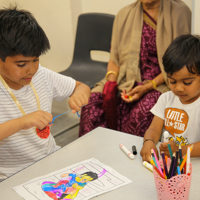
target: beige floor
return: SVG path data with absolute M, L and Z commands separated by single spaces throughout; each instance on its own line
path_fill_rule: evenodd
M 69 112 L 55 119 L 53 126 L 51 128 L 51 132 L 55 139 L 57 144 L 58 145 L 62 147 L 68 144 L 78 138 L 79 124 L 80 120 L 77 115 L 70 112 Z M 62 113 L 70 110 L 69 106 L 68 105 L 68 99 L 65 100 L 61 102 L 54 101 L 52 107 L 52 111 L 53 117 L 54 117 Z

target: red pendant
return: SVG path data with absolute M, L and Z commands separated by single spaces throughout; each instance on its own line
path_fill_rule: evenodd
M 43 139 L 45 139 L 49 137 L 50 133 L 50 128 L 51 127 L 47 126 L 45 128 L 41 130 L 36 127 L 36 132 L 39 137 Z

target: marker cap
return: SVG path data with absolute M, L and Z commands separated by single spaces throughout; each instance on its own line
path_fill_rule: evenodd
M 136 146 L 134 144 L 132 147 L 132 151 L 134 155 L 138 155 L 137 154 Z

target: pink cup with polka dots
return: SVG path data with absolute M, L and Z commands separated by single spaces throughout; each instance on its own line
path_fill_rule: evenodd
M 192 172 L 192 164 L 190 164 L 190 168 L 191 170 L 190 175 L 183 174 L 174 176 L 169 179 L 164 179 L 155 171 L 157 170 L 153 170 L 155 183 L 156 187 L 158 200 L 188 200 L 189 198 L 189 194 L 191 182 Z M 163 164 L 161 160 L 159 161 L 162 168 Z M 171 160 L 168 163 L 168 169 L 169 167 Z

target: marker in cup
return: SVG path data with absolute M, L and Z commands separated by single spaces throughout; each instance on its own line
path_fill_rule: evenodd
M 124 152 L 130 159 L 134 159 L 134 155 L 122 144 L 120 144 L 120 147 Z

